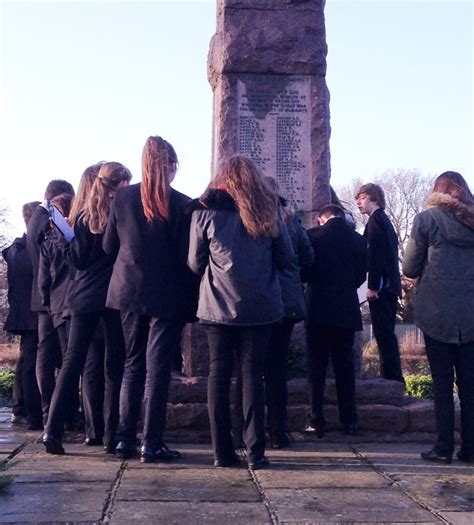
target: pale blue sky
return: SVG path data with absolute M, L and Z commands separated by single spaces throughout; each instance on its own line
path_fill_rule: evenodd
M 19 212 L 22 202 L 41 199 L 46 183 L 53 178 L 65 178 L 76 184 L 85 166 L 102 159 L 124 162 L 139 181 L 141 148 L 148 134 L 160 134 L 174 144 L 180 158 L 180 169 L 174 186 L 181 191 L 197 197 L 210 178 L 212 95 L 207 79 L 206 63 L 209 40 L 215 30 L 215 1 L 81 1 L 1 1 L 1 149 L 2 197 L 11 207 L 15 233 L 20 233 Z M 408 0 L 404 1 L 366 0 L 327 0 L 328 84 L 331 94 L 331 127 L 332 182 L 336 187 L 356 177 L 368 180 L 387 168 L 415 168 L 434 175 L 450 168 L 461 172 L 474 187 L 473 160 L 473 6 L 471 1 Z

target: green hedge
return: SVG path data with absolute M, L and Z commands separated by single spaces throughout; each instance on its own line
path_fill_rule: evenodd
M 433 399 L 433 386 L 432 377 L 429 375 L 406 375 L 405 378 L 407 395 L 419 398 L 428 399 Z
M 0 397 L 11 398 L 13 389 L 14 379 L 15 375 L 13 370 L 4 370 L 0 372 Z

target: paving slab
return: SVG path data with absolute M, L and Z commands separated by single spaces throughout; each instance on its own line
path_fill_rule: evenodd
M 474 517 L 474 476 L 472 475 L 405 475 L 402 474 L 393 476 L 404 490 L 420 499 L 432 509 L 439 511 L 460 511 L 473 512 L 472 516 Z
M 261 502 L 260 495 L 247 469 L 241 468 L 232 469 L 191 469 L 165 470 L 155 469 L 133 470 L 125 470 L 118 490 L 116 494 L 116 500 L 143 501 L 196 501 L 219 502 Z
M 111 524 L 147 523 L 173 525 L 183 525 L 183 523 L 205 523 L 226 524 L 230 523 L 256 525 L 272 523 L 265 506 L 259 503 L 226 502 L 228 503 L 206 502 L 153 502 L 145 501 L 133 506 L 127 501 L 117 502 L 110 520 Z
M 271 489 L 265 490 L 265 495 L 272 511 L 276 514 L 279 523 L 339 523 L 343 522 L 386 523 L 396 523 L 400 522 L 419 523 L 434 522 L 434 516 L 398 490 L 394 489 L 387 489 L 379 490 L 346 488 L 344 489 Z
M 342 468 L 320 467 L 309 472 L 307 471 L 284 469 L 275 470 L 271 468 L 263 470 L 256 471 L 255 476 L 261 486 L 265 491 L 270 488 L 341 488 L 363 488 L 374 489 L 387 487 L 391 485 L 390 481 L 381 475 L 368 468 L 359 468 L 351 470 L 347 468 Z
M 95 483 L 55 484 L 51 483 L 42 485 L 13 484 L 6 493 L 0 495 L 0 522 L 35 522 L 96 521 L 101 519 L 104 505 L 110 484 L 104 483 Z
M 354 445 L 354 449 L 378 469 L 383 471 L 392 476 L 393 475 L 402 473 L 406 474 L 447 475 L 470 475 L 474 474 L 474 465 L 458 461 L 454 456 L 453 463 L 449 465 L 427 462 L 421 459 L 420 452 L 427 449 L 423 445 L 415 444 L 362 444 L 360 445 Z
M 474 522 L 474 513 L 470 512 L 443 512 L 442 515 L 450 524 L 457 525 L 472 525 Z

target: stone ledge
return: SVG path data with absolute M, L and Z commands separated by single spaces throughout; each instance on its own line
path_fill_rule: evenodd
M 356 380 L 356 398 L 358 405 L 373 405 L 405 406 L 407 400 L 404 396 L 404 386 L 398 382 L 378 378 L 372 379 Z M 176 404 L 181 403 L 207 403 L 207 379 L 203 377 L 175 377 L 172 381 L 169 396 L 170 403 Z M 288 404 L 308 404 L 308 387 L 306 379 L 299 378 L 288 381 Z M 337 398 L 335 381 L 329 378 L 326 383 L 325 401 L 329 404 L 337 404 Z M 235 399 L 234 387 L 231 391 L 231 400 Z

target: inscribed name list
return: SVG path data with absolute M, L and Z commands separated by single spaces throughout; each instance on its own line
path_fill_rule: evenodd
M 311 198 L 310 173 L 311 151 L 310 100 L 310 78 L 300 77 L 241 75 L 237 81 L 238 125 L 238 149 L 240 153 L 251 158 L 265 175 L 276 178 L 283 196 L 298 210 L 311 210 Z

